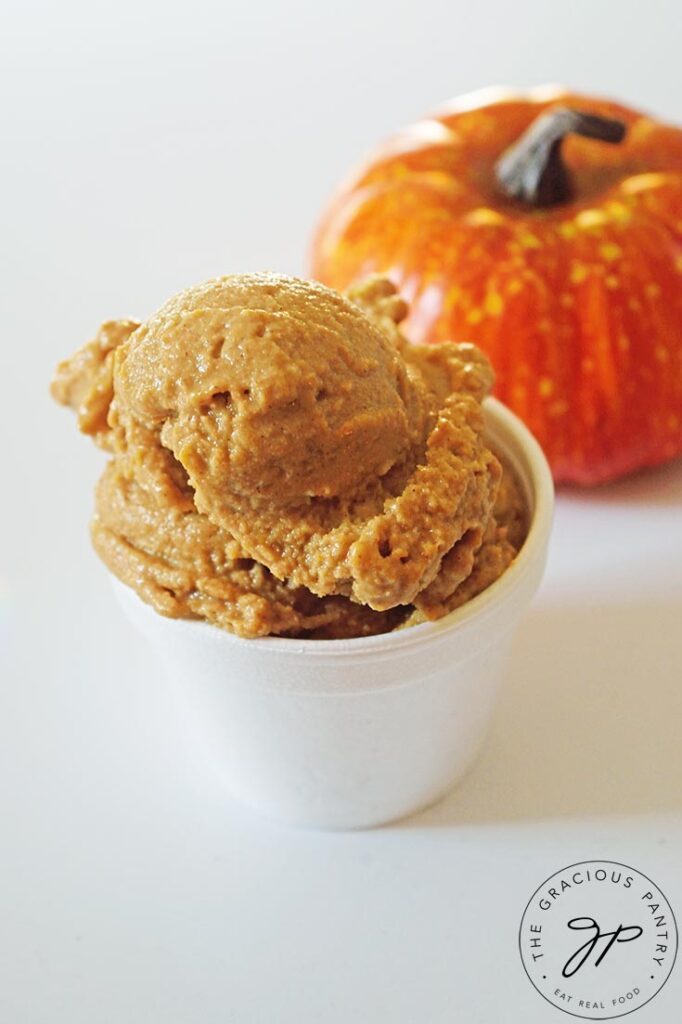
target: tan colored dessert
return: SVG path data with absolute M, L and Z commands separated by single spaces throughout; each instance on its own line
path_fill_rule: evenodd
M 511 562 L 526 536 L 525 510 L 518 486 L 484 442 L 481 402 L 493 382 L 487 359 L 472 345 L 411 346 L 397 328 L 407 309 L 388 280 L 373 277 L 344 297 L 320 285 L 277 275 L 259 274 L 218 278 L 176 296 L 143 325 L 126 320 L 105 323 L 94 340 L 59 366 L 51 391 L 58 401 L 77 410 L 79 427 L 112 455 L 98 486 L 92 532 L 95 548 L 110 570 L 165 616 L 202 618 L 249 638 L 269 634 L 323 638 L 367 635 L 447 613 L 487 587 Z

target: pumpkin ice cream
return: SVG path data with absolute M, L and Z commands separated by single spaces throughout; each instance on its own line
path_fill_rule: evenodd
M 271 634 L 317 638 L 369 635 L 446 613 L 485 588 L 506 569 L 524 540 L 525 515 L 518 487 L 485 443 L 481 403 L 493 381 L 488 362 L 474 346 L 449 343 L 422 349 L 407 342 L 398 328 L 407 308 L 388 281 L 374 277 L 343 296 L 320 285 L 277 275 L 255 274 L 216 279 L 176 296 L 144 324 L 124 320 L 104 324 L 96 338 L 59 367 L 51 389 L 56 400 L 77 410 L 79 427 L 112 455 L 98 486 L 92 531 L 95 548 L 110 570 L 165 616 L 202 618 L 248 638 Z

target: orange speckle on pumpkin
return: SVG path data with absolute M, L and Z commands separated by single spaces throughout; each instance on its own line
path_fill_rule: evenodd
M 571 267 L 570 274 L 570 282 L 573 284 L 581 284 L 588 276 L 589 271 L 587 266 L 585 264 L 578 262 L 574 262 Z
M 675 259 L 674 265 L 677 272 L 682 273 L 682 256 L 680 256 Z
M 648 298 L 654 299 L 659 297 L 661 293 L 661 287 L 655 282 L 651 282 L 646 285 L 645 289 L 645 293 Z
M 581 361 L 581 368 L 586 374 L 594 372 L 595 366 L 594 360 L 590 357 L 584 357 Z
M 615 290 L 620 286 L 620 279 L 616 275 L 610 274 L 605 277 L 605 283 L 607 288 L 611 290 Z
M 488 207 L 480 207 L 473 210 L 464 218 L 464 222 L 472 226 L 499 226 L 506 223 L 506 218 L 496 211 Z
M 621 225 L 628 223 L 631 218 L 631 212 L 625 204 L 617 201 L 610 201 L 606 207 L 613 221 Z
M 620 334 L 617 339 L 617 343 L 619 350 L 624 352 L 629 351 L 630 347 L 630 340 L 625 334 Z
M 504 306 L 502 298 L 497 292 L 492 291 L 487 293 L 485 300 L 485 312 L 490 316 L 498 316 L 502 313 Z
M 546 398 L 550 397 L 554 390 L 554 383 L 549 377 L 541 377 L 538 383 L 538 392 L 541 397 Z
M 475 325 L 480 323 L 483 318 L 483 314 L 480 308 L 472 308 L 467 314 L 466 319 L 468 324 Z
M 557 228 L 558 234 L 565 239 L 570 240 L 576 237 L 578 232 L 575 223 L 568 221 L 560 224 Z
M 523 282 L 518 278 L 513 278 L 509 283 L 507 289 L 508 295 L 514 295 L 519 294 L 522 290 L 523 286 Z
M 677 430 L 680 424 L 679 418 L 676 414 L 672 413 L 667 417 L 666 425 L 671 432 Z
M 590 229 L 603 226 L 608 222 L 608 217 L 604 211 L 596 209 L 586 209 L 577 214 L 575 218 L 575 222 L 580 229 Z
M 575 298 L 571 293 L 565 292 L 560 295 L 559 301 L 561 306 L 565 308 L 572 308 L 575 304 Z
M 569 404 L 564 400 L 557 400 L 549 405 L 547 409 L 548 415 L 553 418 L 557 418 L 566 414 L 569 409 Z
M 605 261 L 610 262 L 617 260 L 622 256 L 622 249 L 618 244 L 611 242 L 605 242 L 599 248 L 599 252 L 601 256 Z
M 518 241 L 521 247 L 525 249 L 534 249 L 541 248 L 541 242 L 536 236 L 529 232 L 525 231 L 518 235 Z
M 654 353 L 655 357 L 658 362 L 663 363 L 667 362 L 669 358 L 669 352 L 667 348 L 663 345 L 659 345 L 655 347 Z
M 659 187 L 667 182 L 670 179 L 668 175 L 656 172 L 649 172 L 636 175 L 629 178 L 622 182 L 621 187 L 622 191 L 628 194 L 633 195 L 643 191 Z

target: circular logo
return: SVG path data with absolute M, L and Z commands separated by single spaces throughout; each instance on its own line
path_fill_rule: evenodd
M 678 940 L 677 926 L 671 906 L 660 889 L 647 876 L 623 864 L 602 860 L 576 863 L 555 873 L 538 888 L 526 906 L 519 931 L 519 946 L 524 967 L 532 984 L 548 1002 L 571 1015 L 591 1020 L 607 1020 L 628 1014 L 650 1001 L 667 981 L 676 959 Z

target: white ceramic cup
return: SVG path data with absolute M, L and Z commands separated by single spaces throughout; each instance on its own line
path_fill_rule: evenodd
M 511 567 L 483 593 L 440 620 L 381 635 L 344 640 L 244 639 L 201 621 L 165 619 L 116 579 L 115 590 L 128 617 L 152 642 L 166 671 L 181 682 L 197 715 L 206 740 L 234 795 L 274 819 L 301 826 L 344 829 L 369 827 L 397 819 L 426 806 L 445 794 L 470 766 L 488 729 L 515 628 L 539 585 L 545 563 L 553 509 L 553 488 L 550 470 L 540 447 L 519 419 L 494 398 L 485 402 L 487 436 L 492 446 L 510 461 L 523 484 L 532 522 L 526 542 Z

